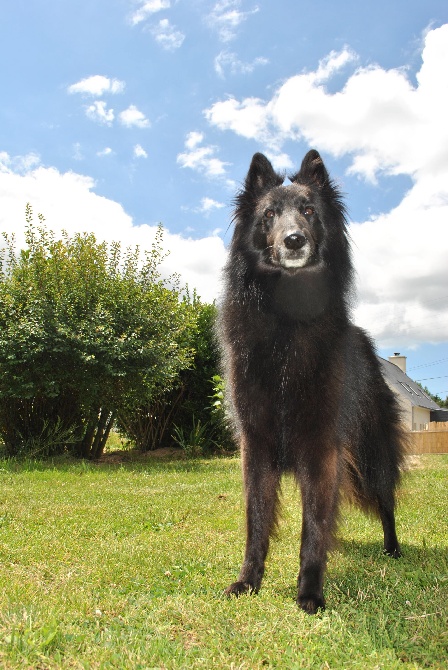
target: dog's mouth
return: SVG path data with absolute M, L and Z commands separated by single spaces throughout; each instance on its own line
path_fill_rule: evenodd
M 271 263 L 290 271 L 294 271 L 311 265 L 316 261 L 317 255 L 317 246 L 313 238 L 308 231 L 296 229 L 272 240 L 272 244 L 268 247 L 270 254 L 270 259 Z

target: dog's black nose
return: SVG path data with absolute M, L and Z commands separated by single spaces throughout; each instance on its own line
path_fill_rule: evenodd
M 303 247 L 307 241 L 305 235 L 299 231 L 295 231 L 297 232 L 291 234 L 284 239 L 284 244 L 288 249 L 293 250 L 297 250 Z

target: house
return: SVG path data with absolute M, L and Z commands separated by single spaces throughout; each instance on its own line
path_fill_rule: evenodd
M 379 358 L 385 379 L 389 386 L 398 396 L 403 413 L 403 421 L 408 429 L 413 431 L 424 430 L 428 430 L 430 422 L 435 421 L 443 422 L 448 420 L 448 410 L 442 409 L 422 390 L 420 386 L 409 377 L 406 373 L 406 357 L 396 353 L 387 360 Z

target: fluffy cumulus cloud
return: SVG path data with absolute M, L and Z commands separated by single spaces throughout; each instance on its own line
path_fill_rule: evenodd
M 311 139 L 306 132 L 307 123 L 317 130 L 325 130 L 329 121 L 333 118 L 327 107 L 327 101 L 338 96 L 326 93 L 324 85 L 335 73 L 356 57 L 348 48 L 339 53 L 332 52 L 328 57 L 321 61 L 316 71 L 295 76 L 287 80 L 274 94 L 273 99 L 266 101 L 251 96 L 240 101 L 232 97 L 216 103 L 204 113 L 210 123 L 223 130 L 230 130 L 248 139 L 254 139 L 274 148 L 281 146 L 288 139 Z M 327 132 L 333 141 L 338 141 L 334 126 L 332 132 Z
M 210 108 L 205 111 L 205 115 L 208 121 L 222 130 L 231 130 L 247 139 L 256 139 L 262 142 L 271 144 L 278 143 L 273 134 L 269 135 L 267 129 L 267 112 L 265 104 L 259 98 L 246 98 L 240 102 L 234 98 L 230 98 L 216 103 Z
M 354 314 L 358 323 L 365 326 L 385 346 L 410 346 L 422 340 L 435 342 L 447 340 L 448 327 L 448 165 L 441 174 L 437 184 L 430 178 L 420 178 L 395 209 L 361 223 L 353 223 L 350 228 L 358 277 L 359 302 Z
M 201 198 L 200 206 L 195 210 L 206 215 L 210 214 L 214 210 L 224 208 L 225 204 L 208 197 Z
M 355 313 L 358 323 L 367 327 L 384 346 L 412 344 L 424 339 L 435 342 L 445 340 L 448 329 L 447 292 L 448 280 L 448 84 L 446 73 L 448 67 L 448 25 L 426 32 L 422 54 L 422 64 L 413 85 L 405 69 L 386 70 L 377 65 L 360 68 L 356 54 L 348 48 L 330 54 L 320 62 L 316 71 L 301 73 L 286 80 L 274 93 L 271 99 L 247 98 L 239 100 L 233 97 L 217 102 L 206 111 L 207 120 L 214 126 L 257 141 L 286 167 L 289 159 L 282 149 L 286 141 L 300 140 L 336 157 L 348 156 L 351 160 L 348 172 L 375 185 L 379 176 L 406 175 L 412 179 L 412 186 L 399 205 L 391 211 L 351 225 L 355 259 L 360 289 L 358 306 Z M 337 92 L 329 92 L 327 85 L 336 73 L 340 76 L 350 67 L 345 83 Z
M 109 126 L 111 126 L 114 120 L 115 116 L 113 108 L 108 108 L 106 101 L 94 101 L 92 104 L 86 107 L 86 115 L 90 120 Z
M 133 154 L 135 158 L 146 158 L 149 156 L 148 155 L 145 149 L 139 144 L 138 144 L 134 146 Z
M 81 80 L 78 82 L 69 86 L 67 90 L 69 94 L 76 94 L 89 95 L 95 97 L 100 97 L 107 93 L 114 94 L 123 93 L 125 86 L 125 82 L 115 79 L 111 79 L 105 76 L 99 75 L 94 75 Z
M 11 157 L 5 153 L 0 153 L 0 232 L 14 233 L 19 247 L 24 244 L 25 204 L 29 201 L 37 218 L 37 214 L 42 213 L 45 217 L 47 226 L 58 235 L 63 228 L 71 235 L 77 232 L 93 232 L 99 240 L 120 241 L 124 247 L 138 245 L 142 250 L 149 249 L 154 238 L 157 227 L 152 223 L 136 226 L 120 204 L 95 194 L 95 181 L 90 177 L 72 172 L 61 173 L 54 168 L 47 168 L 32 161 L 30 167 L 25 168 L 31 157 Z M 202 299 L 212 301 L 220 291 L 220 270 L 225 261 L 226 254 L 222 240 L 215 235 L 197 240 L 186 238 L 165 230 L 163 247 L 170 253 L 161 266 L 165 277 L 179 272 L 182 281 L 197 289 Z
M 121 124 L 128 128 L 133 127 L 146 128 L 150 126 L 150 121 L 145 117 L 144 113 L 139 110 L 135 105 L 130 105 L 126 110 L 122 111 L 119 115 L 119 119 Z
M 216 147 L 212 146 L 201 146 L 205 136 L 199 132 L 194 131 L 188 134 L 185 143 L 185 151 L 181 153 L 177 156 L 177 161 L 180 166 L 184 168 L 189 168 L 204 174 L 209 178 L 225 177 L 227 164 L 215 156 Z
M 86 96 L 99 97 L 108 94 L 112 94 L 123 93 L 125 86 L 125 82 L 100 75 L 96 75 L 81 80 L 67 88 L 68 93 L 72 94 L 77 93 Z M 91 120 L 108 126 L 112 126 L 116 117 L 114 109 L 110 108 L 105 100 L 98 99 L 89 104 L 85 105 L 84 109 L 87 117 Z M 146 128 L 150 126 L 150 122 L 140 110 L 135 105 L 131 104 L 128 108 L 122 111 L 118 115 L 118 119 L 123 126 L 127 127 L 133 127 Z
M 168 19 L 161 19 L 158 23 L 150 28 L 150 31 L 159 45 L 164 49 L 168 51 L 173 51 L 181 47 L 186 36 L 174 26 L 170 22 Z

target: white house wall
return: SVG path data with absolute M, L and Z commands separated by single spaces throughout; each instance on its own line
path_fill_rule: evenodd
M 430 410 L 425 408 L 414 406 L 412 409 L 412 430 L 426 430 L 429 428 L 430 418 Z

